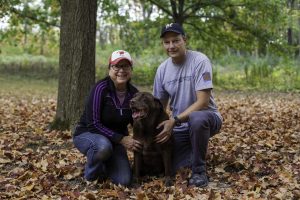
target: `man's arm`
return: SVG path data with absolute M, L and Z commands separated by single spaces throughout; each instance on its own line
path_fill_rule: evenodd
M 197 97 L 197 101 L 190 106 L 183 112 L 178 115 L 177 114 L 178 119 L 182 122 L 184 122 L 188 121 L 188 118 L 189 116 L 192 112 L 207 108 L 208 107 L 211 91 L 211 89 L 207 89 L 205 90 L 197 91 L 196 93 Z M 155 141 L 155 142 L 159 143 L 163 143 L 167 141 L 171 137 L 172 131 L 175 125 L 175 119 L 173 118 L 170 119 L 165 121 L 158 125 L 157 129 L 158 128 L 163 126 L 163 130 L 156 136 Z M 163 105 L 164 105 L 165 101 L 164 104 L 162 101 Z
M 196 93 L 197 97 L 197 101 L 195 102 L 190 106 L 183 112 L 178 115 L 177 114 L 178 119 L 182 122 L 184 122 L 188 121 L 188 117 L 192 112 L 197 111 L 204 109 L 208 107 L 211 93 L 211 89 L 204 89 L 206 90 L 197 91 Z

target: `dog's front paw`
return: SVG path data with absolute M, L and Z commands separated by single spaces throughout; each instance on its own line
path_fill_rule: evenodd
M 173 186 L 174 185 L 174 181 L 172 177 L 167 176 L 166 178 L 165 176 L 164 182 L 165 186 L 170 187 L 168 186 Z

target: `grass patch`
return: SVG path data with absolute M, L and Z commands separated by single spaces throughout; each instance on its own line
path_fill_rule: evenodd
M 25 94 L 35 95 L 50 96 L 55 96 L 57 93 L 58 81 L 55 79 L 41 80 L 43 79 L 34 79 L 26 77 L 24 77 L 16 75 L 11 75 L 7 76 L 7 75 L 0 74 L 0 92 L 3 96 L 5 94 L 9 95 L 12 94 L 17 96 L 21 96 Z
M 300 65 L 299 61 L 285 58 L 269 57 L 260 58 L 249 56 L 239 56 L 227 55 L 213 61 L 213 74 L 214 87 L 219 90 L 260 91 L 300 92 Z M 2 84 L 6 84 L 6 87 L 13 87 L 12 81 L 18 82 L 16 87 L 22 87 L 27 84 L 37 87 L 47 86 L 53 82 L 57 82 L 58 72 L 58 62 L 57 58 L 49 58 L 42 56 L 26 55 L 16 56 L 0 56 L 0 73 L 2 77 Z M 159 63 L 165 58 L 161 55 L 149 55 L 145 52 L 135 59 L 132 83 L 138 86 L 152 87 L 154 78 Z M 107 63 L 107 59 L 100 59 L 98 54 L 96 61 L 96 81 L 108 75 Z M 108 56 L 112 50 L 111 49 L 101 52 L 100 58 Z M 9 76 L 13 80 L 7 80 Z M 55 84 L 55 90 L 58 88 Z M 22 82 L 27 81 L 26 84 Z M 34 86 L 36 84 L 39 86 Z
M 247 91 L 251 90 L 264 91 L 297 92 L 300 92 L 300 64 L 298 61 L 285 58 L 263 57 L 265 58 L 250 57 L 252 56 L 246 57 L 226 56 L 214 64 L 214 83 L 217 89 L 234 90 L 242 90 Z
M 55 58 L 50 58 L 43 56 L 37 56 L 26 54 L 21 54 L 23 55 L 18 55 L 8 56 L 0 55 L 0 73 L 4 75 L 12 75 L 21 76 L 26 78 L 41 79 L 45 80 L 48 79 L 54 79 L 58 77 L 58 60 Z

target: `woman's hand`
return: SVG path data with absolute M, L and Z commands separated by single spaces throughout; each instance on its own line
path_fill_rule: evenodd
M 170 119 L 162 122 L 157 126 L 157 130 L 158 129 L 163 126 L 163 130 L 155 137 L 155 142 L 158 143 L 166 143 L 164 142 L 168 141 L 172 134 L 173 129 L 175 125 L 175 119 L 173 118 Z
M 138 151 L 138 152 L 142 150 L 142 145 L 139 141 L 134 139 L 130 136 L 124 136 L 120 142 L 126 149 L 133 151 Z

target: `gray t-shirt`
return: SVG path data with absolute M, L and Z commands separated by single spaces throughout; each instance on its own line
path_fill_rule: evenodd
M 196 91 L 213 88 L 212 77 L 212 68 L 211 63 L 207 56 L 199 52 L 188 50 L 186 53 L 186 58 L 185 62 L 179 65 L 173 63 L 171 58 L 169 58 L 162 63 L 158 68 L 155 76 L 153 92 L 154 96 L 162 100 L 166 100 L 170 99 L 170 107 L 173 116 L 179 115 L 197 100 Z M 209 103 L 208 109 L 216 113 L 218 117 L 222 120 L 221 116 L 217 109 L 213 96 L 211 95 Z M 188 129 L 188 123 L 184 123 L 179 127 L 175 127 L 175 130 L 184 130 Z

